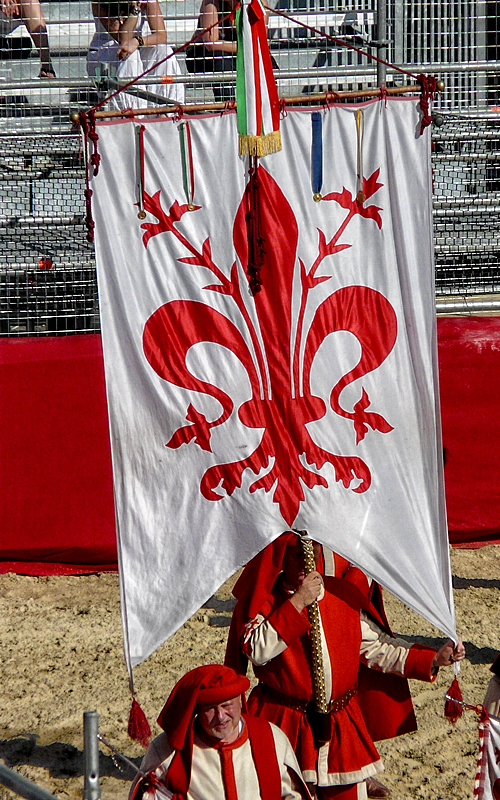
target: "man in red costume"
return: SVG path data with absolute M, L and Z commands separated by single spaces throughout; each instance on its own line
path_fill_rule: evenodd
M 139 776 L 135 779 L 129 796 L 130 800 L 164 800 L 169 797 L 178 800 L 270 800 L 310 800 L 309 794 L 301 776 L 300 769 L 288 739 L 280 729 L 263 719 L 254 719 L 247 716 L 244 693 L 250 685 L 247 678 L 222 665 L 208 665 L 191 670 L 175 685 L 158 719 L 159 726 L 164 730 L 149 746 L 140 768 L 147 777 Z
M 314 542 L 317 570 L 305 574 L 302 546 L 298 534 L 290 532 L 283 535 L 254 558 L 246 567 L 234 589 L 238 601 L 233 615 L 225 661 L 244 675 L 250 659 L 259 682 L 248 700 L 249 713 L 278 724 L 287 735 L 295 751 L 304 777 L 319 799 L 359 800 L 366 797 L 365 780 L 381 771 L 383 767 L 358 702 L 358 673 L 361 663 L 378 673 L 387 673 L 403 684 L 396 689 L 396 698 L 388 696 L 390 720 L 385 726 L 384 738 L 411 730 L 414 718 L 406 683 L 400 676 L 434 681 L 438 669 L 464 657 L 465 652 L 461 641 L 455 648 L 450 639 L 439 651 L 396 639 L 383 630 L 385 622 L 372 601 L 370 580 L 345 559 Z M 315 730 L 317 719 L 314 714 L 310 632 L 311 627 L 307 609 L 317 599 L 321 631 L 321 646 L 326 694 L 331 709 L 322 721 L 330 727 L 326 735 Z M 381 716 L 374 703 L 385 694 L 379 685 L 371 694 L 363 688 L 363 698 L 368 701 L 373 719 Z

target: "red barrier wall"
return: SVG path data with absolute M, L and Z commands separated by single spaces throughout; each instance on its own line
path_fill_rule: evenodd
M 111 463 L 100 335 L 77 335 L 65 337 L 0 339 L 0 570 L 31 574 L 96 571 L 117 569 Z M 497 455 L 500 443 L 500 318 L 468 318 L 439 318 L 438 327 L 443 434 L 447 457 L 446 482 L 450 542 L 459 546 L 475 546 L 489 542 L 500 542 L 500 463 Z
M 0 570 L 31 574 L 93 571 L 117 568 L 111 462 L 101 340 L 100 335 L 75 335 L 66 337 L 0 339 L 0 504 Z
M 486 543 L 500 542 L 500 317 L 438 318 L 438 344 L 443 435 L 447 458 L 445 472 L 448 521 L 451 543 L 457 546 L 475 546 Z

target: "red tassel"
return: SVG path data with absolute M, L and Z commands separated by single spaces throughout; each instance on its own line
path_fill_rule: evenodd
M 446 718 L 453 724 L 463 715 L 463 709 L 460 704 L 463 700 L 462 693 L 457 678 L 455 677 L 447 693 L 447 698 L 445 704 L 445 708 L 444 713 Z
M 246 221 L 248 244 L 248 258 L 247 273 L 249 280 L 249 286 L 252 296 L 261 291 L 262 281 L 260 276 L 261 268 L 264 262 L 265 250 L 261 227 L 260 202 L 260 185 L 258 171 L 258 157 L 250 156 L 249 180 L 245 190 L 247 201 Z
M 145 748 L 148 746 L 151 738 L 151 730 L 145 714 L 137 701 L 133 697 L 128 724 L 128 734 L 131 739 L 138 742 Z

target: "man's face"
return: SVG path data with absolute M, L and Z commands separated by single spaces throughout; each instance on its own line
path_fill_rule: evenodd
M 286 549 L 283 561 L 283 571 L 285 576 L 285 580 L 288 586 L 293 589 L 298 589 L 302 583 L 305 577 L 305 572 L 303 550 L 301 543 L 297 541 L 297 544 L 289 545 Z M 320 553 L 321 546 L 317 542 L 313 542 L 313 546 L 316 566 L 317 565 Z
M 209 736 L 224 742 L 230 743 L 236 740 L 239 734 L 239 725 L 242 709 L 242 703 L 241 696 L 237 696 L 219 704 L 213 705 L 200 705 L 199 709 L 198 718 L 203 729 Z

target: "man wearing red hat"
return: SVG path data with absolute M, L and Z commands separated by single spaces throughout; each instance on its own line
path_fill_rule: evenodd
M 164 732 L 154 739 L 149 746 L 140 768 L 148 777 L 137 777 L 132 786 L 128 800 L 164 800 L 169 797 L 178 800 L 304 800 L 309 800 L 308 791 L 303 781 L 295 755 L 285 734 L 277 727 L 262 719 L 254 719 L 247 716 L 244 692 L 249 688 L 249 680 L 228 667 L 220 665 L 209 665 L 196 668 L 186 674 L 174 687 L 158 719 L 158 723 Z
M 438 669 L 464 657 L 465 652 L 461 641 L 456 649 L 450 640 L 438 651 L 392 638 L 382 607 L 374 601 L 378 586 L 370 583 L 365 574 L 345 559 L 314 542 L 317 569 L 305 575 L 302 541 L 295 532 L 282 535 L 253 559 L 245 568 L 234 589 L 238 601 L 234 610 L 225 661 L 241 674 L 245 674 L 250 659 L 259 683 L 250 696 L 248 706 L 250 713 L 278 724 L 287 735 L 295 751 L 304 777 L 320 799 L 360 800 L 367 797 L 365 781 L 384 769 L 373 741 L 415 730 L 415 719 L 405 677 L 434 681 Z M 316 599 L 318 603 L 323 674 L 329 711 L 319 717 L 314 712 L 310 623 L 307 609 Z M 379 681 L 375 688 L 368 686 L 359 662 Z

